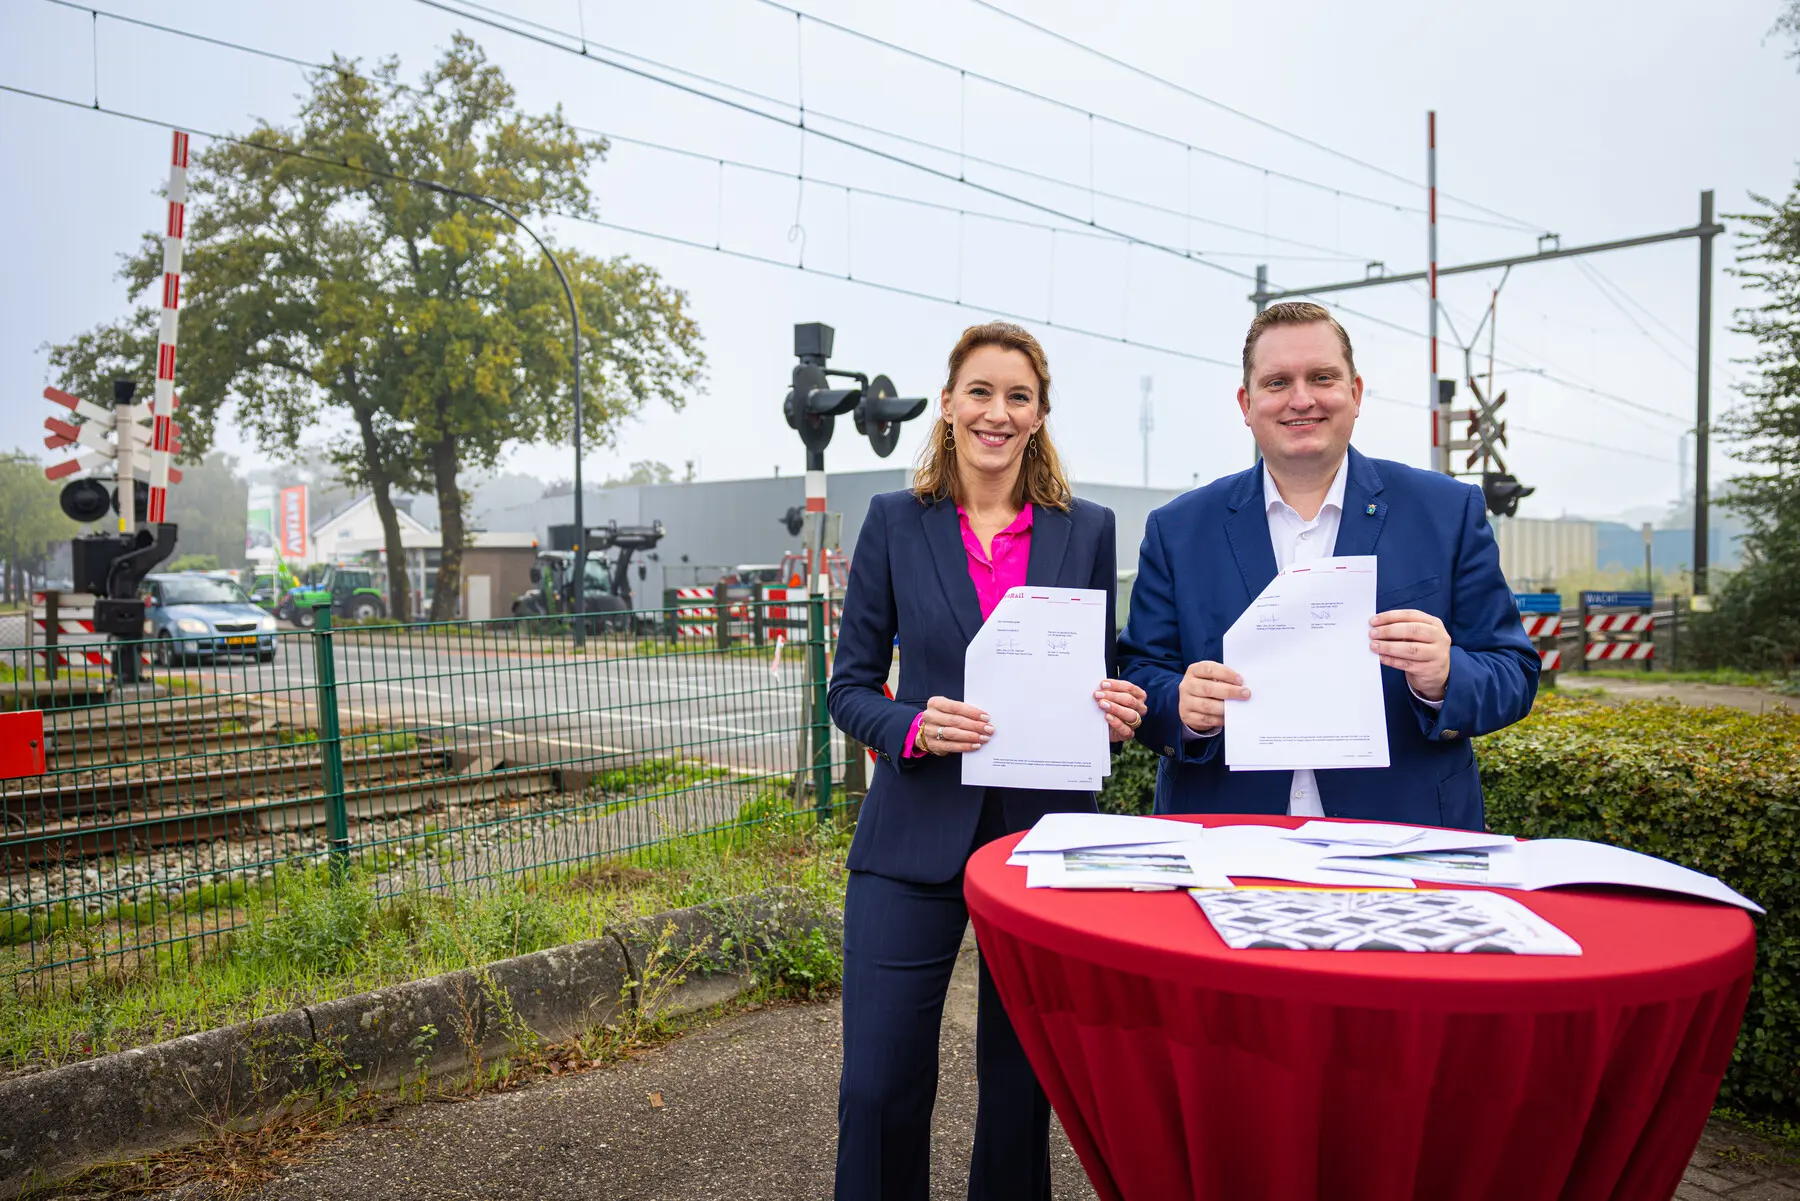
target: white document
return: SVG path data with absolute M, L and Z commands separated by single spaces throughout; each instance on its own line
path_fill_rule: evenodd
M 1424 828 L 1415 826 L 1358 822 L 1352 823 L 1310 820 L 1283 835 L 1286 840 L 1316 842 L 1338 845 L 1393 848 L 1417 839 L 1426 832 Z
M 1026 586 L 1008 590 L 970 644 L 965 657 L 964 700 L 988 713 L 995 732 L 981 749 L 962 754 L 961 779 L 967 785 L 1094 791 L 1112 768 L 1108 726 L 1092 694 L 1105 677 L 1106 597 L 1102 590 Z
M 1226 763 L 1232 770 L 1323 769 L 1390 766 L 1379 660 L 1371 649 L 1369 620 L 1375 615 L 1376 559 L 1373 555 L 1326 558 L 1293 565 L 1278 575 L 1226 632 L 1223 642 L 1223 661 L 1242 676 L 1251 694 L 1249 701 L 1227 701 L 1224 729 Z
M 1716 878 L 1655 857 L 1605 844 L 1569 839 L 1538 839 L 1491 847 L 1415 852 L 1410 843 L 1389 854 L 1374 856 L 1348 848 L 1336 848 L 1321 864 L 1367 872 L 1390 872 L 1412 878 L 1533 890 L 1568 885 L 1615 885 L 1671 892 L 1704 898 L 1762 913 L 1764 909 Z
M 1281 837 L 1288 832 L 1278 827 L 1255 825 L 1217 826 L 1205 829 L 1202 838 L 1188 847 L 1188 857 L 1199 871 L 1214 871 L 1230 877 L 1251 877 L 1285 880 L 1298 883 L 1387 888 L 1412 887 L 1400 872 L 1371 872 L 1363 869 L 1359 860 L 1328 860 L 1326 848 Z
M 1027 888 L 1160 890 L 1178 888 L 1230 889 L 1234 886 L 1222 873 L 1199 870 L 1186 855 L 1191 844 L 1172 843 L 1031 853 L 1027 855 Z
M 1202 837 L 1202 824 L 1150 817 L 1093 813 L 1059 813 L 1043 815 L 1015 846 L 1015 855 L 1091 848 L 1180 842 Z
M 1716 878 L 1652 856 L 1610 845 L 1569 839 L 1538 839 L 1519 843 L 1512 853 L 1520 860 L 1523 888 L 1534 889 L 1576 884 L 1614 884 L 1687 894 L 1741 907 L 1760 914 L 1766 910 Z
M 1411 847 L 1401 847 L 1391 854 L 1377 855 L 1348 853 L 1349 848 L 1337 848 L 1320 862 L 1325 865 L 1375 873 L 1384 873 L 1442 883 L 1456 883 L 1481 886 L 1524 888 L 1520 863 L 1512 847 L 1489 846 L 1477 848 L 1414 851 Z
M 1405 827 L 1375 827 L 1379 829 L 1414 830 L 1413 834 L 1405 839 L 1385 846 L 1378 843 L 1344 839 L 1330 839 L 1321 832 L 1305 839 L 1296 839 L 1299 830 L 1288 833 L 1288 840 L 1303 841 L 1319 847 L 1322 853 L 1331 856 L 1421 855 L 1426 853 L 1488 849 L 1504 849 L 1518 845 L 1513 836 L 1452 830 Z M 1359 831 L 1367 827 L 1344 824 L 1337 828 Z M 1310 822 L 1301 828 L 1328 826 L 1333 823 Z

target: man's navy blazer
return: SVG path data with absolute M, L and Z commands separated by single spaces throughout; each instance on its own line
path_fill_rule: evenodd
M 903 757 L 909 727 L 933 695 L 963 700 L 965 651 L 983 622 L 953 500 L 922 502 L 908 491 L 875 495 L 856 542 L 828 696 L 829 715 L 840 729 L 876 752 L 877 758 L 848 859 L 848 868 L 917 883 L 944 883 L 963 870 L 988 788 L 962 785 L 960 755 Z M 1116 535 L 1112 511 L 1076 498 L 1067 512 L 1035 506 L 1026 583 L 1106 590 L 1106 671 L 1113 672 L 1116 580 Z M 1025 830 L 1047 811 L 1094 811 L 1092 792 L 997 788 L 1009 831 Z M 895 700 L 883 696 L 897 637 L 901 659 Z
M 1482 791 L 1470 737 L 1500 729 L 1527 715 L 1535 697 L 1541 662 L 1522 628 L 1478 489 L 1441 475 L 1362 455 L 1352 447 L 1335 555 L 1377 557 L 1377 612 L 1413 608 L 1439 617 L 1451 636 L 1450 669 L 1443 706 L 1437 711 L 1415 699 L 1401 670 L 1381 667 L 1390 757 L 1387 769 L 1335 769 L 1316 772 L 1321 805 L 1327 816 L 1374 819 L 1479 830 L 1484 826 Z M 1156 813 L 1281 813 L 1287 812 L 1291 772 L 1228 770 L 1221 737 L 1186 737 L 1178 713 L 1178 686 L 1189 664 L 1223 660 L 1222 635 L 1277 573 L 1259 465 L 1183 495 L 1150 514 L 1120 650 L 1122 674 L 1148 693 L 1148 712 L 1136 738 L 1162 756 L 1155 792 Z

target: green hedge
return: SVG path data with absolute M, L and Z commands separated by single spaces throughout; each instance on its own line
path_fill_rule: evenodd
M 1477 741 L 1489 828 L 1526 837 L 1581 837 L 1659 856 L 1720 878 L 1769 910 L 1757 922 L 1757 971 L 1739 1042 L 1720 1097 L 1738 1108 L 1781 1111 L 1800 1109 L 1800 895 L 1800 715 L 1644 702 L 1614 705 L 1543 693 L 1527 721 Z
M 1543 692 L 1527 720 L 1477 741 L 1489 828 L 1528 837 L 1574 837 L 1603 842 L 1662 857 L 1718 877 L 1769 910 L 1757 923 L 1757 975 L 1721 1100 L 1741 1109 L 1769 1112 L 1800 1111 L 1800 883 L 1800 715 L 1644 702 L 1615 705 Z M 1148 813 L 1157 756 L 1133 743 L 1118 757 L 1099 802 L 1105 812 Z

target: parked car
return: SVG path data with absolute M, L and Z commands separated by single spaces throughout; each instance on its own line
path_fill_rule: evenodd
M 253 603 L 238 583 L 201 574 L 153 574 L 145 577 L 146 636 L 153 639 L 156 661 L 165 665 L 191 658 L 220 658 L 230 655 L 254 655 L 266 663 L 276 656 L 276 620 Z

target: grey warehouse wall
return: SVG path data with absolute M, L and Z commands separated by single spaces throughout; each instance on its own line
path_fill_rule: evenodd
M 631 486 L 585 493 L 584 516 L 588 523 L 648 524 L 659 519 L 667 531 L 654 559 L 646 562 L 646 579 L 631 581 L 640 605 L 659 605 L 666 581 L 687 583 L 685 568 L 778 563 L 785 552 L 799 549 L 799 537 L 790 536 L 779 520 L 790 506 L 804 506 L 803 479 L 797 475 L 756 479 Z M 1134 570 L 1138 548 L 1149 511 L 1179 495 L 1179 490 L 1075 482 L 1076 494 L 1113 509 L 1117 517 L 1119 567 Z M 856 539 L 873 495 L 906 488 L 910 468 L 829 475 L 828 498 L 830 509 L 843 514 L 842 548 L 854 559 Z M 509 507 L 493 513 L 488 525 L 495 530 L 532 531 L 547 546 L 549 526 L 572 521 L 572 498 L 566 495 Z

